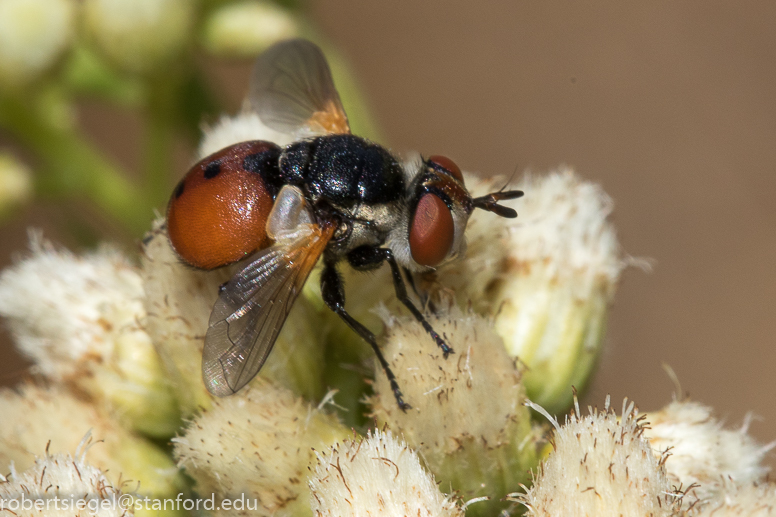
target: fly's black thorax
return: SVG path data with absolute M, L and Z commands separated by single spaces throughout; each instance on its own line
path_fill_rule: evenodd
M 396 207 L 401 204 L 405 191 L 404 175 L 400 164 L 385 148 L 352 135 L 329 135 L 290 144 L 280 156 L 280 172 L 283 183 L 300 186 L 314 206 L 334 213 L 343 223 L 343 231 L 338 231 L 330 246 L 332 251 L 344 253 L 361 245 L 381 245 L 385 240 L 386 234 L 397 222 L 399 212 Z

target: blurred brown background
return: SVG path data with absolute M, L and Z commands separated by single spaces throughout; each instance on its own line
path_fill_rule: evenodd
M 600 406 L 609 392 L 617 408 L 627 395 L 643 410 L 657 409 L 669 401 L 675 388 L 661 368 L 661 361 L 673 366 L 685 393 L 711 406 L 732 426 L 739 426 L 748 410 L 759 416 L 751 431 L 762 443 L 776 439 L 776 317 L 776 173 L 776 2 L 510 2 L 314 0 L 309 17 L 350 59 L 389 145 L 398 153 L 411 150 L 451 156 L 465 169 L 486 174 L 511 174 L 513 170 L 545 171 L 560 164 L 571 164 L 583 177 L 600 183 L 615 200 L 615 221 L 626 253 L 655 259 L 655 271 L 626 270 L 611 315 L 607 347 L 587 401 Z M 131 117 L 87 105 L 81 114 L 97 140 L 130 165 L 137 140 Z M 215 66 L 215 78 L 236 108 L 247 84 L 248 65 Z M 24 223 L 0 230 L 2 264 L 8 264 L 12 251 L 24 248 L 24 224 L 45 221 L 45 210 L 28 213 Z M 7 383 L 18 377 L 24 364 L 5 351 L 1 374 Z

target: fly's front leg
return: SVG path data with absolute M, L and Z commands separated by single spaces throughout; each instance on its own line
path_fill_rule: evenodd
M 343 319 L 347 325 L 367 342 L 373 349 L 388 379 L 399 408 L 404 411 L 412 407 L 404 401 L 398 382 L 395 376 L 380 349 L 373 333 L 347 313 L 345 309 L 345 295 L 342 280 L 333 263 L 325 263 L 321 278 L 321 287 L 322 297 L 326 305 Z
M 356 269 L 365 270 L 372 269 L 379 266 L 383 261 L 387 261 L 391 269 L 394 287 L 397 298 L 404 304 L 432 338 L 443 352 L 445 359 L 450 354 L 454 352 L 437 333 L 409 298 L 400 269 L 390 249 L 384 248 L 373 248 L 364 246 L 356 249 L 348 254 L 348 260 L 352 267 Z

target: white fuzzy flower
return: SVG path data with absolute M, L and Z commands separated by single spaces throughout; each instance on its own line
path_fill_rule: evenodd
M 608 219 L 613 202 L 599 186 L 582 180 L 568 168 L 543 176 L 528 176 L 514 187 L 525 192 L 524 197 L 510 204 L 520 215 L 515 219 L 504 219 L 478 209 L 472 214 L 467 231 L 468 250 L 464 259 L 441 268 L 435 276 L 440 284 L 455 291 L 462 305 L 471 304 L 478 312 L 494 315 L 496 331 L 501 335 L 510 354 L 517 357 L 529 367 L 524 380 L 530 398 L 553 412 L 562 411 L 571 403 L 570 386 L 582 388 L 588 379 L 601 347 L 609 304 L 612 300 L 620 273 L 625 265 L 613 226 Z M 467 186 L 474 196 L 503 188 L 503 180 L 481 180 L 467 175 Z
M 728 481 L 743 485 L 763 481 L 769 470 L 764 464 L 765 456 L 776 443 L 765 446 L 758 445 L 748 433 L 748 422 L 736 430 L 724 429 L 722 423 L 713 417 L 711 408 L 690 400 L 672 402 L 660 411 L 646 414 L 650 425 L 643 433 L 657 452 L 667 451 L 668 455 L 665 465 L 673 484 L 685 486 L 696 485 L 695 493 L 703 501 L 724 491 Z
M 215 400 L 212 407 L 193 420 L 181 437 L 174 439 L 174 453 L 180 464 L 196 482 L 195 488 L 201 497 L 208 497 L 213 493 L 218 501 L 242 494 L 255 499 L 242 511 L 235 509 L 220 509 L 214 514 L 223 517 L 240 515 L 283 516 L 302 515 L 309 511 L 308 467 L 314 459 L 312 448 L 320 449 L 348 435 L 347 429 L 340 425 L 336 418 L 311 407 L 291 392 L 262 382 L 245 389 L 235 396 Z
M 101 470 L 85 462 L 82 456 L 74 460 L 68 453 L 38 458 L 30 468 L 19 474 L 13 467 L 9 476 L 0 483 L 0 495 L 5 513 L 18 517 L 130 517 L 134 514 L 131 509 L 125 509 L 119 504 L 121 493 L 120 489 L 114 486 Z
M 221 285 L 230 279 L 242 263 L 212 271 L 198 270 L 187 265 L 176 255 L 168 240 L 164 219 L 154 222 L 154 230 L 144 239 L 141 274 L 145 292 L 144 304 L 147 312 L 146 329 L 151 337 L 162 360 L 167 378 L 172 385 L 184 416 L 191 416 L 201 409 L 210 407 L 212 397 L 207 391 L 202 378 L 202 352 L 209 319 Z M 310 400 L 319 400 L 326 391 L 322 376 L 324 349 L 319 312 L 302 297 L 298 297 L 268 358 L 261 370 L 261 375 L 291 389 Z
M 772 482 L 759 484 L 737 484 L 726 480 L 719 494 L 714 498 L 702 502 L 698 511 L 692 515 L 699 517 L 770 517 L 776 514 L 776 486 Z
M 491 323 L 479 316 L 463 313 L 455 307 L 451 311 L 428 318 L 431 325 L 456 352 L 446 359 L 430 336 L 413 317 L 397 319 L 385 315 L 386 329 L 384 354 L 395 374 L 406 401 L 413 407 L 405 412 L 399 409 L 385 374 L 379 370 L 375 373 L 375 396 L 371 398 L 372 412 L 380 424 L 384 423 L 402 434 L 408 442 L 421 453 L 426 464 L 445 488 L 451 486 L 465 499 L 490 497 L 491 503 L 478 503 L 477 510 L 484 506 L 503 506 L 501 501 L 505 495 L 519 489 L 520 483 L 528 482 L 528 470 L 537 464 L 536 444 L 538 437 L 531 426 L 529 412 L 525 406 L 525 391 L 520 381 L 522 374 L 504 348 L 502 340 L 491 328 Z
M 104 249 L 92 254 L 79 257 L 64 250 L 59 250 L 32 233 L 30 256 L 0 274 L 0 314 L 6 318 L 19 350 L 33 361 L 37 370 L 47 378 L 57 383 L 72 383 L 113 409 L 132 427 L 159 436 L 170 436 L 179 425 L 179 413 L 153 344 L 141 324 L 145 316 L 142 300 L 144 295 L 139 272 L 123 256 L 114 250 Z
M 0 0 L 0 85 L 18 87 L 34 79 L 51 67 L 71 43 L 75 27 L 76 3 L 72 0 Z
M 373 516 L 400 517 L 404 516 L 423 517 L 462 517 L 463 511 L 451 498 L 441 493 L 432 475 L 426 472 L 421 465 L 417 454 L 402 441 L 397 440 L 390 431 L 384 432 L 376 430 L 365 438 L 349 440 L 334 445 L 323 453 L 318 453 L 318 461 L 309 483 L 312 494 L 310 501 L 314 515 L 318 517 L 360 517 Z
M 12 463 L 18 471 L 22 471 L 32 467 L 38 455 L 46 448 L 52 453 L 67 453 L 75 451 L 89 432 L 93 440 L 89 452 L 90 463 L 104 471 L 114 485 L 126 481 L 132 481 L 142 494 L 157 496 L 177 493 L 181 484 L 177 470 L 172 461 L 163 450 L 119 425 L 110 415 L 91 404 L 78 399 L 64 389 L 45 389 L 26 384 L 17 391 L 6 389 L 0 391 L 0 472 L 6 472 Z
M 533 516 L 669 516 L 681 503 L 680 494 L 674 494 L 661 459 L 655 454 L 643 436 L 642 418 L 638 418 L 632 402 L 629 406 L 625 400 L 622 417 L 617 419 L 608 399 L 603 411 L 591 409 L 588 416 L 580 417 L 578 405 L 574 414 L 561 426 L 552 421 L 556 429 L 551 441 L 554 449 L 543 464 L 530 489 L 518 498 Z
M 263 140 L 275 143 L 282 146 L 291 143 L 293 138 L 287 134 L 278 132 L 269 128 L 261 122 L 258 114 L 248 111 L 232 116 L 223 116 L 215 125 L 205 128 L 204 135 L 198 150 L 199 159 L 205 157 L 237 143 L 253 140 Z

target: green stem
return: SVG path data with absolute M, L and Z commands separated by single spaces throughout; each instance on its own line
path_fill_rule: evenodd
M 163 206 L 168 199 L 171 189 L 169 178 L 173 167 L 172 152 L 176 130 L 176 96 L 179 90 L 180 82 L 178 77 L 171 78 L 169 73 L 163 77 L 155 77 L 150 80 L 149 94 L 146 107 L 146 126 L 144 164 L 144 190 L 149 202 L 156 206 Z
M 0 97 L 0 126 L 4 127 L 30 149 L 41 162 L 42 177 L 38 178 L 38 189 L 44 194 L 63 196 L 84 195 L 111 217 L 122 224 L 135 235 L 140 235 L 149 229 L 153 213 L 153 205 L 127 177 L 119 167 L 104 157 L 78 134 L 74 131 L 52 126 L 43 119 L 32 106 L 19 100 Z

